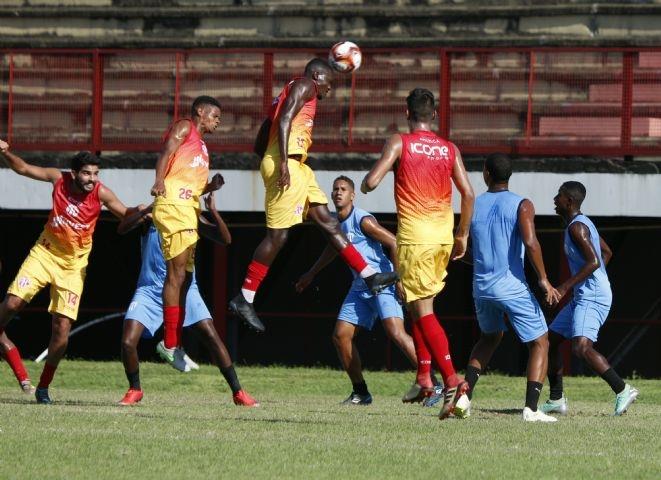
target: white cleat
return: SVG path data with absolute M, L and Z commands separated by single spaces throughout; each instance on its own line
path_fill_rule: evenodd
M 190 370 L 199 370 L 199 365 L 195 362 L 187 355 L 183 349 L 181 349 L 185 363 L 189 366 Z
M 539 407 L 541 411 L 547 414 L 551 413 L 555 413 L 565 415 L 568 413 L 568 403 L 566 398 L 563 393 L 563 396 L 557 400 L 553 400 L 549 399 L 543 404 Z
M 457 401 L 453 412 L 455 417 L 462 419 L 468 418 L 471 414 L 471 402 L 467 395 L 463 394 Z
M 179 371 L 184 372 L 190 372 L 191 368 L 186 362 L 184 358 L 185 353 L 182 349 L 178 348 L 165 348 L 163 340 L 157 344 L 156 349 L 161 358 L 171 365 L 171 366 Z
M 539 409 L 533 412 L 529 407 L 524 407 L 523 412 L 523 420 L 527 422 L 557 422 L 557 418 L 548 415 L 544 413 Z

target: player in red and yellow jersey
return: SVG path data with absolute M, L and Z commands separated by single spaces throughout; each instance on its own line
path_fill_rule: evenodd
M 467 390 L 467 384 L 456 375 L 451 359 L 447 337 L 433 312 L 433 299 L 443 289 L 448 261 L 461 258 L 465 255 L 474 200 L 474 193 L 458 150 L 455 145 L 433 133 L 431 123 L 436 117 L 434 95 L 428 90 L 416 87 L 407 98 L 407 116 L 410 134 L 393 134 L 385 145 L 381 156 L 364 179 L 361 189 L 365 194 L 375 189 L 391 168 L 395 174 L 395 194 L 398 222 L 397 240 L 400 275 L 408 309 L 413 319 L 413 334 L 419 361 L 418 379 L 428 378 L 423 369 L 431 366 L 420 362 L 432 357 L 442 374 L 445 386 L 444 401 L 439 417 L 444 420 L 451 413 L 459 396 Z M 461 194 L 461 211 L 459 225 L 453 239 L 452 181 Z
M 76 320 L 89 256 L 92 246 L 92 237 L 103 203 L 115 216 L 122 218 L 128 210 L 114 193 L 99 181 L 99 158 L 88 152 L 81 152 L 71 159 L 71 172 L 63 172 L 54 168 L 44 168 L 29 164 L 9 150 L 9 145 L 0 139 L 0 150 L 8 166 L 17 173 L 29 178 L 53 184 L 53 204 L 47 224 L 10 286 L 4 301 L 0 306 L 0 334 L 15 314 L 23 309 L 39 291 L 49 284 L 51 297 L 49 311 L 52 315 L 52 331 L 46 362 L 35 394 L 38 403 L 51 403 L 48 389 L 60 360 L 65 353 L 71 324 Z
M 312 141 L 312 134 L 317 102 L 327 96 L 330 91 L 333 78 L 333 69 L 323 60 L 315 58 L 306 65 L 303 77 L 298 77 L 289 82 L 274 101 L 268 117 L 261 126 L 255 144 L 255 152 L 262 157 L 260 169 L 265 188 L 266 236 L 255 251 L 240 293 L 230 301 L 230 308 L 252 328 L 260 332 L 266 329 L 255 313 L 253 305 L 255 294 L 277 254 L 285 244 L 290 227 L 301 223 L 305 217 L 312 219 L 323 231 L 329 242 L 349 266 L 362 276 L 372 291 L 377 292 L 396 281 L 397 276 L 395 272 L 378 273 L 367 263 L 342 232 L 336 218 L 329 213 L 327 197 L 318 185 L 313 171 L 305 164 Z
M 166 135 L 165 146 L 156 166 L 156 179 L 150 193 L 156 197 L 153 208 L 153 220 L 161 238 L 161 244 L 167 268 L 167 274 L 163 289 L 164 342 L 165 354 L 174 358 L 175 349 L 180 343 L 185 311 L 185 301 L 194 265 L 194 254 L 198 236 L 197 229 L 200 210 L 199 199 L 201 195 L 219 189 L 223 183 L 222 175 L 216 174 L 208 184 L 209 158 L 207 147 L 202 138 L 205 134 L 214 132 L 220 124 L 221 105 L 211 96 L 199 96 L 192 104 L 192 118 L 177 121 Z

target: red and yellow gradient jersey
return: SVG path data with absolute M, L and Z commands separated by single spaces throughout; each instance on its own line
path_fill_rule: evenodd
M 429 131 L 415 131 L 408 134 L 402 134 L 402 152 L 395 171 L 395 199 L 397 208 L 398 224 L 397 239 L 399 244 L 413 244 L 432 245 L 453 243 L 453 227 L 454 217 L 451 203 L 452 193 L 452 176 L 455 160 L 454 145 Z
M 87 263 L 87 259 L 92 247 L 92 237 L 101 209 L 101 203 L 99 197 L 99 190 L 102 184 L 98 182 L 90 193 L 79 193 L 74 191 L 73 184 L 74 180 L 69 173 L 63 172 L 62 177 L 55 183 L 52 196 L 53 204 L 48 221 L 37 243 L 55 254 L 70 262 L 72 267 L 84 267 Z
M 288 156 L 300 156 L 301 163 L 306 161 L 309 149 L 312 144 L 312 131 L 316 111 L 317 101 L 316 91 L 314 97 L 305 103 L 292 121 L 291 126 L 288 145 Z M 294 83 L 300 77 L 294 79 L 288 83 L 274 100 L 269 111 L 269 118 L 272 121 L 269 133 L 268 145 L 264 156 L 270 156 L 275 160 L 280 158 L 278 139 L 278 123 L 282 107 Z
M 179 147 L 168 161 L 164 182 L 166 191 L 165 195 L 156 198 L 155 203 L 166 204 L 181 204 L 199 207 L 199 198 L 207 184 L 209 172 L 209 158 L 207 148 L 192 120 L 188 119 L 190 123 L 190 132 Z

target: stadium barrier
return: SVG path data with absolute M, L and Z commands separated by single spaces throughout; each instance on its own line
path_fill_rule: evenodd
M 548 48 L 461 48 L 363 49 L 363 66 L 353 75 L 338 74 L 330 99 L 320 102 L 313 149 L 322 152 L 378 152 L 388 134 L 406 129 L 404 98 L 413 87 L 426 87 L 438 96 L 438 131 L 456 142 L 465 153 L 500 152 L 531 155 L 659 155 L 661 146 L 661 49 L 575 48 Z M 327 52 L 307 49 L 93 50 L 12 49 L 0 51 L 0 134 L 9 139 L 17 150 L 158 151 L 163 134 L 173 119 L 187 116 L 192 100 L 201 93 L 215 96 L 223 106 L 220 134 L 208 143 L 213 151 L 251 151 L 254 136 L 272 100 L 288 79 L 301 74 L 307 59 Z

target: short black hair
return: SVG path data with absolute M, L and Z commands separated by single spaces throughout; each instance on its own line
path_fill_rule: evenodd
M 207 105 L 218 107 L 221 110 L 221 104 L 214 98 L 210 96 L 202 95 L 204 96 L 198 96 L 194 101 L 191 108 L 191 113 L 192 117 L 197 116 L 197 110 L 200 106 Z
M 100 158 L 92 153 L 88 151 L 82 151 L 77 154 L 71 159 L 71 170 L 78 172 L 86 165 L 93 165 L 98 167 L 100 164 Z
M 512 162 L 508 155 L 500 153 L 495 153 L 488 156 L 485 161 L 485 168 L 493 181 L 501 183 L 508 181 L 512 174 Z
M 581 183 L 577 181 L 567 181 L 561 185 L 560 189 L 564 191 L 567 196 L 580 208 L 580 207 L 586 196 L 586 190 L 585 186 Z
M 411 121 L 418 121 L 427 122 L 433 120 L 435 109 L 435 101 L 433 93 L 429 90 L 424 88 L 414 88 L 409 94 L 406 100 Z
M 333 74 L 333 69 L 328 63 L 328 62 L 320 58 L 314 58 L 306 64 L 304 72 L 305 76 L 311 76 L 315 72 L 324 73 L 328 73 Z
M 333 184 L 338 181 L 344 181 L 350 185 L 351 189 L 355 191 L 355 185 L 352 179 L 344 175 L 341 175 L 334 179 Z

